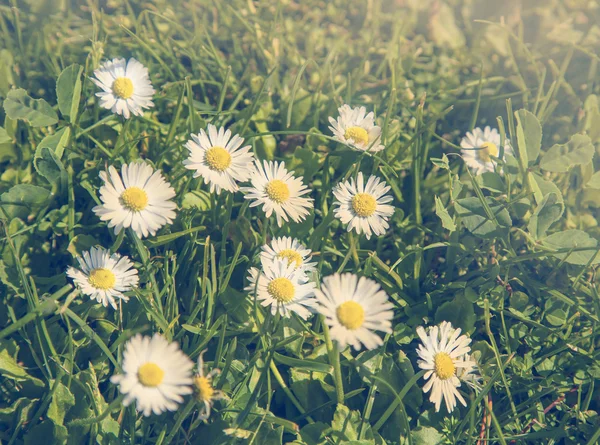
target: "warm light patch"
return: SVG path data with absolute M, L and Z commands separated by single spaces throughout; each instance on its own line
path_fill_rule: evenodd
M 206 377 L 202 376 L 196 376 L 194 379 L 194 386 L 196 390 L 196 396 L 199 401 L 204 402 L 210 401 L 213 397 L 215 391 L 212 385 L 210 380 Z
M 284 304 L 290 302 L 294 299 L 295 293 L 295 289 L 293 283 L 287 278 L 281 277 L 272 280 L 267 286 L 267 290 L 270 295 L 279 302 Z
M 369 143 L 368 132 L 364 128 L 356 126 L 347 128 L 343 136 L 347 140 L 352 140 L 356 144 L 365 146 Z
M 360 217 L 368 217 L 374 214 L 376 210 L 377 204 L 376 199 L 372 195 L 365 193 L 357 193 L 352 199 L 352 207 L 356 215 Z
M 222 172 L 228 168 L 231 164 L 232 158 L 229 152 L 224 148 L 215 146 L 207 150 L 205 156 L 205 160 L 211 170 Z
M 358 303 L 354 301 L 347 301 L 338 306 L 336 313 L 338 319 L 341 324 L 348 329 L 354 330 L 359 328 L 364 324 L 365 314 L 363 307 Z
M 146 192 L 142 189 L 137 187 L 129 187 L 121 194 L 120 199 L 123 205 L 129 209 L 133 211 L 141 211 L 147 206 L 148 202 L 148 196 Z
M 301 266 L 303 261 L 302 257 L 299 253 L 294 250 L 290 249 L 284 249 L 277 254 L 277 258 L 282 259 L 287 259 L 288 263 L 288 264 L 295 263 L 296 268 Z
M 88 278 L 90 285 L 97 289 L 104 290 L 112 289 L 115 284 L 116 280 L 115 276 L 113 272 L 107 269 L 103 268 L 98 268 L 91 271 Z
M 267 184 L 265 188 L 265 192 L 270 199 L 280 204 L 288 200 L 290 193 L 289 188 L 286 183 L 278 179 L 274 179 Z
M 113 83 L 112 87 L 113 93 L 117 96 L 122 99 L 129 99 L 133 95 L 134 89 L 132 81 L 126 77 L 118 77 Z
M 477 151 L 479 157 L 482 161 L 487 162 L 491 161 L 490 155 L 497 158 L 499 154 L 499 150 L 495 143 L 489 142 L 485 142 L 481 145 L 481 149 Z
M 148 362 L 139 367 L 138 372 L 138 379 L 144 386 L 149 387 L 156 387 L 162 383 L 165 373 L 156 363 Z
M 452 359 L 447 353 L 443 352 L 438 352 L 434 357 L 434 366 L 435 372 L 439 379 L 446 380 L 450 378 L 455 375 L 456 368 Z

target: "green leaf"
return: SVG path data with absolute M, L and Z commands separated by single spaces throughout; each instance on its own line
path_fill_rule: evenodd
M 443 227 L 451 232 L 456 231 L 456 226 L 454 221 L 443 204 L 441 200 L 438 196 L 435 196 L 435 210 L 437 215 L 441 220 Z
M 202 211 L 206 211 L 210 209 L 211 205 L 212 199 L 210 194 L 204 191 L 200 190 L 195 190 L 185 194 L 183 200 L 182 204 L 182 208 L 185 209 L 195 208 Z
M 178 232 L 159 236 L 153 239 L 146 240 L 145 243 L 148 247 L 157 247 L 166 244 L 179 238 L 186 235 L 207 229 L 205 226 L 198 226 Z
M 32 127 L 37 127 L 55 125 L 58 121 L 58 117 L 56 113 L 48 103 L 43 99 L 32 99 L 24 89 L 16 89 L 9 92 L 4 102 L 4 109 L 9 118 L 14 119 L 21 119 L 27 121 Z
M 49 149 L 53 151 L 58 159 L 62 158 L 66 146 L 69 142 L 71 134 L 71 129 L 68 127 L 64 127 L 59 130 L 55 133 L 47 136 L 41 141 L 36 150 L 37 154 L 43 147 Z
M 58 383 L 52 397 L 52 399 L 47 411 L 47 417 L 53 420 L 58 425 L 62 425 L 67 412 L 71 407 L 75 405 L 75 398 L 68 388 L 63 383 Z
M 67 184 L 67 174 L 60 157 L 64 150 L 65 145 L 70 136 L 70 128 L 66 127 L 55 134 L 45 137 L 37 147 L 34 159 L 34 166 L 37 172 L 47 180 L 51 184 L 60 184 L 64 190 Z
M 597 189 L 595 190 L 600 189 L 600 171 L 597 172 L 596 171 L 585 185 L 586 188 Z
M 82 86 L 81 75 L 83 71 L 83 67 L 77 64 L 73 64 L 62 71 L 58 78 L 56 86 L 57 99 L 59 108 L 63 116 L 70 116 L 70 123 L 74 123 L 77 116 Z
M 320 159 L 319 155 L 312 151 L 309 147 L 300 146 L 295 149 L 293 158 L 287 163 L 288 170 L 292 170 L 295 172 L 295 176 L 304 176 L 304 182 L 309 182 L 317 171 L 321 168 L 324 160 Z
M 17 363 L 15 359 L 10 355 L 8 349 L 2 349 L 0 352 L 0 374 L 4 378 L 20 381 L 18 380 L 26 380 L 30 378 L 25 369 Z
M 442 444 L 444 439 L 443 435 L 438 432 L 435 428 L 431 427 L 416 427 L 411 433 L 413 440 L 413 445 L 435 445 Z
M 305 359 L 298 359 L 286 356 L 278 353 L 274 353 L 273 357 L 276 362 L 295 368 L 311 371 L 322 372 L 327 373 L 331 373 L 333 369 L 329 364 L 321 362 L 315 360 Z
M 541 243 L 544 247 L 555 250 L 564 250 L 560 253 L 553 253 L 553 256 L 562 260 L 564 259 L 567 263 L 579 265 L 587 265 L 594 256 L 592 264 L 596 264 L 600 263 L 600 254 L 597 254 L 597 241 L 586 233 L 580 230 L 573 229 L 555 233 L 543 239 Z M 576 249 L 584 249 L 582 250 L 574 250 Z
M 551 181 L 545 179 L 539 175 L 529 172 L 530 182 L 533 188 L 535 200 L 538 205 L 540 205 L 548 194 L 553 193 L 557 195 L 559 202 L 563 203 L 564 201 L 560 189 Z
M 19 184 L 14 186 L 0 196 L 0 201 L 4 210 L 9 216 L 25 218 L 31 210 L 38 208 L 47 203 L 51 196 L 51 192 L 44 188 L 28 184 Z
M 565 144 L 557 144 L 551 147 L 545 155 L 541 158 L 540 165 L 541 168 L 548 171 L 561 173 L 569 171 L 570 168 L 577 165 L 585 165 L 592 161 L 595 150 L 590 138 L 586 135 L 576 134 Z
M 529 163 L 534 163 L 538 157 L 540 152 L 542 137 L 542 128 L 540 122 L 534 114 L 524 109 L 521 109 L 515 112 L 515 116 L 517 121 L 517 137 L 519 157 L 520 157 L 525 167 L 527 167 Z
M 504 182 L 502 178 L 498 173 L 492 172 L 485 172 L 475 177 L 475 179 L 480 187 L 483 189 L 487 189 L 493 192 L 498 193 L 506 193 L 506 187 Z
M 45 444 L 60 445 L 65 444 L 68 437 L 68 432 L 66 427 L 56 424 L 48 418 L 29 430 L 24 437 L 24 445 L 36 445 Z
M 511 226 L 512 222 L 508 210 L 496 203 L 490 198 L 486 198 L 487 203 L 498 223 L 497 225 L 493 220 L 488 218 L 484 207 L 478 197 L 470 197 L 457 200 L 455 203 L 455 208 L 458 216 L 460 216 L 465 227 L 472 233 L 481 237 L 487 237 L 494 236 L 497 230 Z
M 459 327 L 465 332 L 471 332 L 474 328 L 476 319 L 476 315 L 474 311 L 474 305 L 461 294 L 457 294 L 454 299 L 441 305 L 437 310 L 435 316 L 436 323 L 447 321 L 451 322 L 454 327 Z
M 93 236 L 85 234 L 79 234 L 74 237 L 70 242 L 68 246 L 67 251 L 75 257 L 77 256 L 81 256 L 83 252 L 88 250 L 92 247 L 98 244 L 98 242 Z
M 0 127 L 0 144 L 8 143 L 12 143 L 13 140 L 12 139 L 4 127 Z
M 593 142 L 600 142 L 600 104 L 597 95 L 589 95 L 586 99 L 584 103 L 584 109 L 585 115 L 583 128 L 587 133 L 590 137 Z
M 558 195 L 552 192 L 545 196 L 541 204 L 539 204 L 535 212 L 530 219 L 528 226 L 528 230 L 535 239 L 539 239 L 545 236 L 546 232 L 551 225 L 561 217 L 564 210 L 564 204 L 559 199 Z

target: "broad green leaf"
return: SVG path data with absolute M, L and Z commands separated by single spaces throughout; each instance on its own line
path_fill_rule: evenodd
M 586 233 L 580 230 L 573 229 L 552 234 L 542 240 L 541 244 L 546 248 L 554 250 L 560 250 L 563 252 L 557 253 L 553 253 L 553 256 L 571 264 L 582 265 L 586 265 L 594 258 L 591 264 L 596 264 L 600 263 L 600 254 L 596 254 L 598 250 L 597 241 Z
M 414 445 L 436 445 L 444 443 L 444 436 L 438 432 L 435 428 L 426 426 L 424 427 L 418 427 L 414 429 L 411 433 Z
M 40 144 L 36 150 L 36 154 L 34 158 L 34 166 L 37 172 L 52 184 L 60 184 L 63 189 L 66 188 L 67 180 L 67 174 L 62 162 L 54 150 L 44 144 L 44 141 L 49 138 L 47 136 Z
M 537 204 L 540 205 L 548 194 L 552 193 L 556 194 L 559 202 L 564 202 L 560 189 L 551 181 L 545 179 L 539 175 L 531 172 L 528 173 L 528 174 L 534 193 L 534 197 Z
M 0 144 L 8 143 L 12 143 L 12 139 L 9 135 L 5 128 L 1 127 L 0 128 Z
M 77 64 L 73 64 L 62 71 L 58 78 L 56 86 L 57 99 L 59 108 L 63 116 L 70 116 L 70 123 L 74 123 L 77 116 L 82 86 L 81 75 L 83 71 L 83 67 Z
M 498 224 L 488 217 L 481 201 L 476 197 L 461 198 L 455 202 L 455 208 L 458 216 L 462 218 L 462 222 L 469 231 L 474 234 L 483 237 L 488 237 L 493 236 L 497 230 L 504 228 L 511 227 L 512 223 L 508 210 L 496 203 L 490 198 L 486 198 L 487 203 Z
M 560 218 L 564 210 L 564 206 L 563 202 L 559 201 L 559 197 L 554 193 L 550 193 L 545 196 L 541 204 L 539 204 L 535 212 L 530 219 L 528 226 L 528 230 L 535 239 L 539 239 L 545 236 L 546 232 L 551 225 Z
M 191 208 L 195 208 L 202 211 L 206 211 L 211 208 L 212 198 L 210 194 L 204 191 L 200 190 L 196 190 L 185 193 L 182 204 L 182 208 L 187 209 Z
M 324 161 L 319 156 L 308 147 L 300 146 L 295 149 L 293 157 L 287 164 L 288 170 L 294 171 L 296 176 L 304 176 L 304 182 L 310 182 L 315 173 L 320 169 Z
M 435 210 L 437 215 L 440 219 L 443 227 L 451 232 L 456 231 L 456 226 L 454 221 L 443 204 L 441 200 L 438 196 L 435 196 Z
M 68 388 L 63 383 L 58 383 L 52 397 L 47 413 L 47 417 L 53 420 L 58 425 L 62 425 L 67 412 L 71 407 L 75 405 L 75 398 Z
M 329 364 L 308 359 L 299 359 L 286 356 L 278 353 L 274 353 L 273 357 L 276 362 L 282 364 L 295 368 L 302 369 L 309 371 L 314 371 L 318 372 L 331 373 L 333 369 Z
M 443 153 L 442 158 L 432 158 L 430 159 L 433 164 L 440 168 L 445 170 L 449 170 L 450 169 L 449 164 L 449 160 L 445 153 L 444 155 Z
M 459 292 L 454 299 L 441 305 L 437 310 L 435 316 L 436 323 L 447 321 L 451 322 L 454 327 L 460 327 L 465 332 L 470 332 L 474 329 L 476 318 L 477 318 L 474 309 L 474 305 L 461 294 Z
M 586 188 L 596 189 L 600 189 L 600 171 L 599 171 L 595 173 L 594 173 L 590 179 L 585 185 Z
M 95 237 L 85 234 L 79 234 L 74 237 L 70 242 L 67 249 L 68 252 L 75 257 L 78 256 L 82 256 L 83 252 L 88 250 L 92 247 L 98 244 L 98 242 Z
M 47 203 L 52 194 L 47 189 L 29 184 L 19 184 L 14 186 L 0 196 L 0 202 L 4 210 L 12 217 L 18 217 L 25 218 L 29 214 L 31 210 L 39 207 Z
M 595 152 L 594 146 L 588 136 L 579 134 L 575 134 L 566 144 L 557 144 L 551 147 L 545 155 L 541 158 L 540 167 L 545 170 L 560 173 L 569 171 L 570 168 L 577 165 L 585 165 L 591 161 Z
M 519 157 L 520 157 L 525 167 L 527 167 L 529 163 L 534 163 L 538 157 L 540 152 L 542 137 L 542 128 L 540 123 L 534 114 L 525 109 L 521 109 L 515 112 L 515 116 L 517 121 L 517 137 Z
M 506 186 L 502 178 L 498 173 L 492 172 L 485 172 L 475 177 L 478 184 L 482 189 L 486 189 L 496 193 L 506 193 Z
M 58 121 L 58 117 L 56 113 L 48 103 L 43 99 L 32 99 L 24 89 L 16 89 L 9 92 L 4 102 L 4 108 L 7 115 L 12 119 L 21 119 L 27 121 L 32 127 L 37 127 L 55 125 Z
M 65 444 L 68 437 L 68 432 L 67 428 L 61 425 L 58 425 L 50 419 L 46 419 L 32 428 L 27 430 L 27 432 L 24 437 L 24 445 L 37 445 L 44 444 L 61 445 Z
M 18 364 L 14 358 L 10 355 L 8 349 L 2 349 L 0 352 L 0 375 L 5 378 L 16 380 L 26 380 L 30 378 L 30 377 L 24 368 Z

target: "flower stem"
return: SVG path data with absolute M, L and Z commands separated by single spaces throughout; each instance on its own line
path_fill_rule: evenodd
M 278 383 L 294 405 L 302 415 L 306 415 L 306 411 L 293 393 L 289 388 L 283 379 L 274 361 L 272 359 L 269 365 L 270 369 Z M 314 423 L 314 420 L 310 416 L 306 416 L 307 421 L 310 423 Z
M 338 404 L 344 404 L 345 394 L 344 396 L 343 382 L 340 361 L 340 354 L 337 345 L 334 345 L 330 337 L 329 328 L 326 323 L 324 317 L 321 317 L 321 320 L 323 328 L 323 332 L 325 337 L 326 347 L 328 352 L 330 363 L 334 368 L 334 377 L 337 399 Z

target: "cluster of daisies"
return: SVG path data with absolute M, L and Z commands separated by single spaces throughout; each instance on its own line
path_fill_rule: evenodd
M 288 318 L 294 315 L 305 320 L 314 315 L 321 316 L 339 352 L 351 345 L 355 350 L 379 348 L 384 342 L 376 332 L 392 333 L 393 305 L 387 294 L 376 281 L 350 273 L 334 274 L 316 282 L 316 263 L 311 262 L 313 252 L 296 239 L 282 236 L 261 247 L 260 266 L 250 268 L 246 290 L 249 296 L 272 314 Z M 216 193 L 242 191 L 252 207 L 261 206 L 266 218 L 274 214 L 279 227 L 290 220 L 300 222 L 306 218 L 313 206 L 309 188 L 280 162 L 258 160 L 244 139 L 228 130 L 210 124 L 185 143 L 189 154 L 183 164 Z M 176 409 L 186 395 L 193 394 L 201 404 L 201 417 L 208 418 L 213 401 L 226 397 L 212 384 L 217 368 L 205 374 L 201 353 L 194 373 L 194 363 L 178 346 L 156 333 L 153 337 L 135 336 L 125 346 L 121 374 L 114 375 L 110 380 L 119 386 L 125 406 L 136 400 L 137 409 L 146 416 Z M 129 227 L 140 239 L 152 235 L 176 218 L 175 191 L 159 171 L 143 161 L 122 165 L 120 173 L 113 165 L 99 174 L 103 184 L 100 189 L 101 204 L 93 208 L 93 212 L 117 234 Z M 417 351 L 427 384 L 423 388 L 438 411 L 443 398 L 449 413 L 455 408 L 457 399 L 465 406 L 465 400 L 458 390 L 462 382 L 479 389 L 477 365 L 470 355 L 470 338 L 444 321 L 426 331 L 422 326 L 416 330 L 422 342 Z M 386 182 L 372 175 L 365 179 L 359 171 L 355 176 L 338 184 L 334 189 L 334 214 L 347 228 L 367 237 L 384 235 L 389 226 L 388 221 L 394 211 Z M 69 267 L 67 274 L 82 292 L 106 307 L 117 308 L 139 284 L 138 272 L 130 259 L 101 247 L 94 247 L 77 258 L 79 268 Z M 153 106 L 154 91 L 146 68 L 133 58 L 128 61 L 114 58 L 95 71 L 94 83 L 104 91 L 98 93 L 101 106 L 127 118 Z M 356 150 L 371 153 L 383 150 L 380 127 L 375 124 L 373 112 L 367 113 L 365 108 L 342 105 L 337 119 L 329 118 L 335 139 Z M 500 137 L 497 131 L 488 128 L 467 133 L 461 144 L 466 162 L 478 173 L 495 169 L 499 154 Z M 511 153 L 508 140 L 502 153 Z

